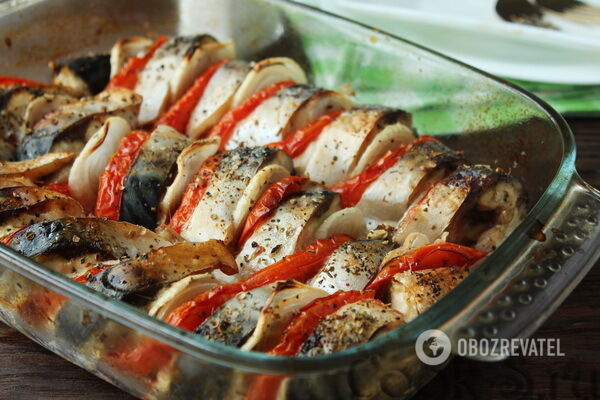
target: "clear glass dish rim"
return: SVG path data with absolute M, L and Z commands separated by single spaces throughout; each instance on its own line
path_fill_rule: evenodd
M 189 355 L 225 366 L 260 373 L 287 374 L 313 373 L 340 369 L 359 358 L 364 358 L 381 347 L 392 344 L 399 346 L 412 344 L 417 336 L 424 330 L 439 326 L 451 318 L 507 268 L 507 261 L 527 246 L 530 240 L 525 229 L 534 221 L 550 214 L 561 203 L 575 172 L 575 147 L 573 134 L 563 117 L 537 96 L 509 82 L 413 42 L 338 15 L 290 0 L 260 0 L 264 2 L 282 5 L 310 15 L 317 15 L 367 31 L 372 35 L 406 44 L 483 76 L 527 99 L 543 111 L 559 130 L 563 141 L 563 156 L 558 171 L 547 188 L 521 224 L 498 249 L 484 260 L 478 269 L 471 274 L 456 288 L 426 312 L 408 324 L 362 345 L 335 354 L 312 357 L 283 357 L 245 351 L 213 342 L 160 321 L 127 304 L 109 298 L 39 264 L 22 256 L 4 245 L 0 245 L 0 260 L 8 262 L 5 266 L 41 285 L 75 300 L 108 318 L 172 346 Z M 18 3 L 15 8 L 0 8 L 0 16 L 36 3 L 48 0 L 25 0 Z M 483 268 L 487 273 L 487 277 L 481 277 Z

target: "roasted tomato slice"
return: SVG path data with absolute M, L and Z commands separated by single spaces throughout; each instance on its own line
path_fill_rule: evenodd
M 197 78 L 190 89 L 173 105 L 169 109 L 165 114 L 163 114 L 155 124 L 155 127 L 159 125 L 167 125 L 182 133 L 186 132 L 187 125 L 193 111 L 200 100 L 210 80 L 217 70 L 229 60 L 225 59 L 218 62 L 209 67 L 206 71 Z
M 396 274 L 410 270 L 413 271 L 446 267 L 468 267 L 487 255 L 487 253 L 468 247 L 452 243 L 436 243 L 417 248 L 412 253 L 394 258 L 387 263 L 373 279 L 366 289 L 381 292 L 389 283 Z
M 376 293 L 372 291 L 339 291 L 329 296 L 316 299 L 302 308 L 299 312 L 286 327 L 279 343 L 272 349 L 268 353 L 273 355 L 290 356 L 297 354 L 304 342 L 324 318 L 338 310 L 345 305 L 353 303 L 364 299 L 373 299 Z M 279 387 L 285 376 L 259 375 L 252 382 L 249 387 L 247 394 L 247 400 L 268 400 L 275 399 Z
M 192 215 L 195 208 L 203 196 L 210 182 L 225 153 L 220 152 L 207 159 L 202 165 L 194 177 L 186 187 L 181 203 L 169 222 L 169 226 L 178 233 L 181 233 L 186 223 Z
M 333 251 L 341 245 L 353 239 L 346 235 L 337 235 L 330 238 L 316 241 L 303 250 L 287 257 L 239 282 L 221 286 L 200 295 L 175 309 L 167 318 L 167 322 L 183 329 L 193 331 L 220 306 L 240 292 L 248 291 L 279 280 L 295 279 L 301 281 L 305 281 L 315 274 Z
M 429 136 L 425 136 L 405 145 L 394 151 L 389 151 L 385 154 L 377 161 L 369 166 L 361 174 L 333 186 L 332 190 L 340 193 L 341 201 L 343 207 L 351 207 L 357 204 L 370 184 L 377 180 L 384 172 L 390 168 L 413 146 L 419 143 L 427 141 L 438 141 L 434 138 Z
M 241 248 L 247 240 L 269 217 L 273 210 L 275 210 L 283 200 L 293 194 L 301 191 L 303 186 L 308 180 L 307 178 L 294 176 L 290 176 L 282 179 L 274 183 L 268 187 L 255 204 L 247 217 L 238 242 L 238 248 Z
M 128 61 L 109 82 L 106 88 L 107 89 L 118 87 L 126 88 L 132 90 L 134 89 L 137 83 L 139 74 L 144 68 L 156 51 L 159 48 L 168 40 L 168 36 L 159 36 L 146 53 L 145 55 L 137 57 L 131 57 Z
M 119 220 L 121 203 L 124 187 L 125 178 L 133 163 L 141 147 L 150 135 L 144 131 L 133 131 L 126 136 L 121 140 L 117 151 L 110 159 L 106 169 L 100 177 L 99 182 L 98 193 L 95 216 L 107 218 L 114 220 Z
M 221 119 L 218 124 L 213 127 L 209 133 L 209 137 L 215 137 L 217 136 L 221 138 L 220 148 L 224 149 L 235 129 L 238 123 L 244 119 L 262 103 L 282 89 L 296 83 L 292 81 L 283 81 L 271 85 L 261 90 L 253 95 L 237 106 L 227 112 Z
M 335 111 L 320 117 L 308 125 L 297 130 L 282 141 L 269 144 L 269 146 L 279 148 L 292 158 L 294 158 L 302 154 L 311 143 L 318 138 L 319 135 L 327 125 L 328 125 L 340 115 L 343 111 Z

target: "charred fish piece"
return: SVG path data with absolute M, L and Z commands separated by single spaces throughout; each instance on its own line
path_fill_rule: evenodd
M 89 261 L 85 256 L 93 254 L 92 261 L 114 260 L 124 256 L 133 257 L 146 253 L 151 250 L 171 244 L 150 230 L 129 223 L 95 218 L 75 218 L 71 217 L 36 223 L 20 231 L 8 242 L 8 246 L 28 257 L 33 258 L 64 273 L 74 273 L 86 266 Z M 74 260 L 73 264 L 67 264 L 68 260 Z
M 480 165 L 463 165 L 446 178 L 432 186 L 423 197 L 410 208 L 398 223 L 392 240 L 401 245 L 409 235 L 417 232 L 426 236 L 430 243 L 441 240 L 467 245 L 473 245 L 480 250 L 489 250 L 510 233 L 522 218 L 524 211 L 524 203 L 521 185 L 515 180 L 486 166 Z M 487 232 L 485 237 L 481 236 Z
M 234 260 L 227 247 L 221 242 L 212 240 L 204 243 L 179 243 L 169 246 L 158 248 L 138 257 L 125 260 L 113 266 L 108 267 L 98 274 L 91 277 L 87 286 L 116 299 L 141 307 L 146 305 L 154 299 L 158 291 L 169 284 L 198 273 L 206 273 L 218 268 L 230 274 L 237 273 L 237 267 Z
M 106 54 L 94 54 L 57 62 L 51 62 L 50 65 L 53 75 L 53 83 L 59 86 L 66 87 L 74 94 L 78 96 L 89 96 L 99 94 L 106 86 L 110 78 L 111 69 L 110 60 L 110 55 Z

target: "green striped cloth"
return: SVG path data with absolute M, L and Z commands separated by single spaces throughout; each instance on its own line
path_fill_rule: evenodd
M 574 116 L 600 116 L 600 85 L 587 86 L 585 85 L 563 85 L 546 83 L 532 82 L 509 79 L 512 82 L 534 93 L 547 102 L 554 108 L 565 115 Z
M 600 85 L 573 85 L 555 84 L 540 82 L 523 81 L 509 78 L 504 78 L 532 92 L 544 100 L 560 113 L 571 116 L 589 116 L 600 117 Z M 333 62 L 326 67 L 332 69 L 320 71 L 324 74 L 339 73 L 348 73 L 347 68 L 338 63 Z M 370 79 L 397 81 L 397 77 L 385 76 L 385 71 L 381 70 L 376 74 L 371 74 Z M 318 8 L 320 4 L 318 0 L 295 0 Z M 329 37 L 315 38 L 318 40 L 326 40 L 332 44 L 335 42 L 335 38 Z M 365 73 L 360 66 L 354 73 L 365 75 Z M 317 53 L 325 56 L 331 54 L 322 51 Z M 343 69 L 342 71 L 336 71 L 336 66 Z M 340 59 L 349 59 L 347 56 Z M 328 61 L 334 61 L 334 59 Z

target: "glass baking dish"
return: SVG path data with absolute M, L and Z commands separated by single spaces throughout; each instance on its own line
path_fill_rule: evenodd
M 200 338 L 157 320 L 132 307 L 99 294 L 0 245 L 0 319 L 52 351 L 134 395 L 151 399 L 182 398 L 243 398 L 248 383 L 257 374 L 285 375 L 287 398 L 404 398 L 415 392 L 443 366 L 429 367 L 417 360 L 414 349 L 415 338 L 426 329 L 443 329 L 454 343 L 459 337 L 518 337 L 530 335 L 568 295 L 600 255 L 600 195 L 579 178 L 574 168 L 575 152 L 573 136 L 562 117 L 536 97 L 508 83 L 412 43 L 347 20 L 291 2 L 270 0 L 129 0 L 97 0 L 84 3 L 76 0 L 28 0 L 0 3 L 0 74 L 47 79 L 46 63 L 52 59 L 108 49 L 116 39 L 133 34 L 185 34 L 207 32 L 222 40 L 235 39 L 240 58 L 257 59 L 272 55 L 287 55 L 301 62 L 317 85 L 354 93 L 357 102 L 386 104 L 411 111 L 418 133 L 435 135 L 452 147 L 463 149 L 470 160 L 502 167 L 523 181 L 529 195 L 529 213 L 518 229 L 459 286 L 415 321 L 361 346 L 332 355 L 309 358 L 269 356 L 261 353 L 245 352 Z M 137 359 L 137 368 L 124 368 L 114 355 L 150 344 L 162 349 L 155 357 L 167 356 L 159 374 L 144 372 L 147 359 Z M 485 360 L 501 359 L 502 355 L 491 354 Z

